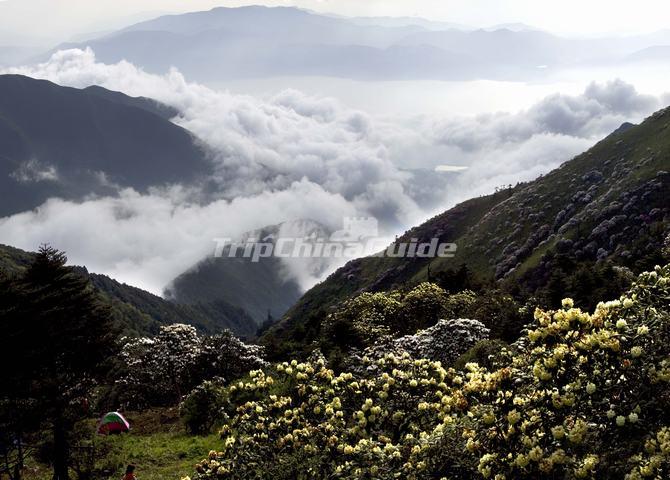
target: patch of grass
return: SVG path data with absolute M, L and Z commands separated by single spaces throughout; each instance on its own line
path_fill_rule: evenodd
M 112 479 L 117 480 L 123 477 L 127 464 L 135 464 L 138 478 L 142 480 L 178 480 L 193 473 L 195 464 L 205 458 L 210 450 L 220 447 L 221 441 L 218 435 L 198 436 L 188 434 L 176 416 L 175 409 L 162 409 L 127 415 L 133 429 L 127 434 L 111 436 L 93 436 L 90 441 L 83 442 L 87 447 L 96 452 L 95 475 L 91 478 L 102 480 Z M 53 477 L 51 468 L 33 459 L 28 459 L 24 473 L 25 480 L 49 480 Z M 91 420 L 89 427 L 93 432 L 98 420 Z M 71 478 L 77 479 L 76 473 L 72 471 Z
M 131 463 L 137 466 L 137 476 L 143 480 L 165 480 L 172 479 L 176 480 L 193 473 L 195 464 L 207 456 L 208 452 L 220 442 L 218 435 L 212 435 L 204 437 L 190 435 L 183 433 L 158 433 L 146 436 L 135 435 L 130 434 L 114 437 L 110 439 L 115 448 L 117 458 L 123 459 L 121 466 L 110 478 L 121 478 L 124 472 L 125 464 Z

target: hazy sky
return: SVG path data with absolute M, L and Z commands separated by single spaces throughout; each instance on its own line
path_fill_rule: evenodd
M 541 0 L 349 0 L 302 0 L 297 1 L 272 1 L 267 3 L 278 4 L 296 4 L 316 10 L 337 12 L 345 15 L 384 16 L 419 16 L 431 19 L 482 26 L 511 22 L 524 22 L 547 30 L 589 33 L 610 31 L 637 30 L 646 31 L 670 27 L 670 4 L 665 0 L 641 0 L 635 3 L 635 8 L 631 8 L 631 3 L 620 0 Z
M 6 45 L 8 32 L 16 32 L 20 44 L 18 35 L 47 37 L 50 41 L 54 36 L 67 38 L 73 35 L 99 30 L 112 29 L 159 13 L 192 11 L 221 6 L 234 6 L 256 4 L 294 6 L 351 16 L 419 16 L 431 19 L 481 26 L 512 22 L 522 22 L 555 32 L 590 34 L 616 31 L 621 32 L 651 31 L 670 27 L 670 3 L 665 0 L 638 0 L 631 9 L 631 3 L 618 0 L 466 0 L 260 0 L 253 2 L 241 0 L 0 0 L 0 35 Z M 49 19 L 49 23 L 38 21 L 40 17 Z

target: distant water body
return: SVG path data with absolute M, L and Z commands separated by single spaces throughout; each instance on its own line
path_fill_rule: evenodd
M 546 96 L 558 93 L 572 95 L 582 93 L 587 85 L 593 81 L 604 82 L 619 78 L 635 86 L 640 93 L 658 95 L 670 92 L 667 80 L 670 76 L 670 63 L 652 63 L 611 66 L 555 71 L 549 66 L 537 66 L 543 73 L 537 80 L 521 82 L 482 80 L 468 81 L 444 81 L 422 80 L 394 81 L 362 81 L 330 77 L 280 77 L 238 80 L 208 83 L 211 87 L 229 90 L 234 93 L 270 96 L 287 89 L 295 89 L 311 95 L 334 97 L 349 106 L 372 114 L 389 115 L 418 115 L 422 114 L 448 116 L 472 115 L 502 111 L 513 112 L 527 108 Z

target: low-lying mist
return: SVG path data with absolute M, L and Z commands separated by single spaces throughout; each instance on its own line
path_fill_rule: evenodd
M 71 262 L 157 293 L 182 272 L 214 252 L 213 238 L 238 237 L 249 230 L 297 219 L 314 219 L 333 231 L 341 228 L 343 216 L 372 216 L 378 219 L 383 237 L 391 237 L 468 197 L 492 192 L 498 186 L 530 180 L 560 165 L 627 121 L 638 121 L 670 100 L 652 89 L 653 96 L 639 93 L 632 84 L 616 79 L 593 84 L 587 78 L 570 94 L 550 93 L 546 85 L 529 90 L 539 98 L 527 98 L 499 113 L 500 102 L 492 101 L 490 111 L 482 114 L 486 98 L 496 92 L 480 82 L 457 86 L 471 98 L 481 98 L 470 112 L 462 102 L 449 106 L 449 97 L 436 96 L 439 109 L 382 111 L 353 100 L 360 91 L 336 98 L 317 94 L 318 88 L 242 93 L 192 83 L 175 69 L 162 75 L 150 74 L 127 62 L 106 65 L 97 61 L 92 50 L 68 50 L 55 53 L 48 62 L 35 66 L 9 69 L 4 73 L 18 73 L 78 88 L 97 85 L 131 95 L 151 97 L 180 111 L 174 122 L 191 131 L 208 151 L 216 172 L 205 196 L 198 185 L 155 186 L 147 195 L 123 188 L 116 195 L 77 202 L 52 199 L 36 210 L 0 219 L 0 242 L 31 250 L 45 241 L 68 252 Z M 305 289 L 321 279 L 290 270 Z M 466 167 L 460 169 L 436 168 L 444 165 Z M 374 82 L 365 84 L 366 89 L 377 88 Z M 50 165 L 49 159 L 38 159 L 43 165 Z

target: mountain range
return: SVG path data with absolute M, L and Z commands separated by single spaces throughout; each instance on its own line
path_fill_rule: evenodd
M 670 33 L 666 31 L 632 37 L 607 37 L 591 39 L 564 38 L 523 25 L 512 24 L 473 30 L 456 25 L 400 18 L 350 18 L 322 15 L 291 7 L 273 7 L 250 6 L 235 8 L 220 7 L 207 11 L 158 17 L 88 41 L 63 44 L 53 50 L 91 47 L 99 60 L 107 63 L 127 60 L 153 73 L 163 73 L 174 65 L 189 78 L 201 81 L 223 81 L 230 79 L 288 76 L 326 76 L 370 80 L 429 79 L 453 80 L 488 79 L 523 79 L 544 74 L 547 68 L 552 69 L 623 61 L 640 50 L 670 43 Z M 48 54 L 36 59 L 48 59 Z

